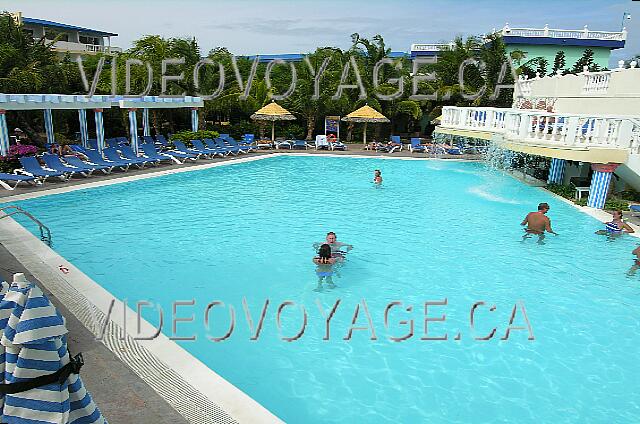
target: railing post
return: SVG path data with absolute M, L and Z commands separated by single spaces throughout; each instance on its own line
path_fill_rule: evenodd
M 623 148 L 628 148 L 632 147 L 632 143 L 634 135 L 633 130 L 634 125 L 632 121 L 626 119 L 621 121 L 618 133 L 617 134 L 617 138 L 614 142 L 616 146 Z
M 579 123 L 579 118 L 574 116 L 566 118 L 566 134 L 564 140 L 564 144 L 570 145 L 574 145 L 576 141 L 576 137 L 578 129 Z

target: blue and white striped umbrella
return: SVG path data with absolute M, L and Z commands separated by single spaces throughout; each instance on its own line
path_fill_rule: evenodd
M 44 121 L 46 134 L 48 143 L 53 144 L 55 143 L 55 137 L 53 125 L 52 110 L 50 109 L 45 109 L 44 112 Z
M 88 148 L 88 132 L 87 119 L 86 110 L 84 109 L 80 109 L 78 110 L 79 114 L 80 134 L 81 139 L 81 143 L 83 147 Z
M 96 135 L 96 139 L 98 151 L 102 154 L 105 147 L 104 135 L 104 131 L 103 114 L 102 110 L 95 110 Z
M 144 108 L 142 113 L 143 119 L 143 135 L 146 136 L 150 136 L 151 134 L 150 127 L 149 114 L 149 110 L 148 108 Z
M 9 149 L 9 137 L 7 125 L 6 120 L 5 111 L 0 109 L 0 156 L 7 156 Z
M 129 109 L 128 115 L 129 119 L 129 130 L 132 150 L 138 155 L 138 141 L 137 124 L 136 109 Z
M 199 126 L 198 117 L 198 110 L 195 108 L 191 110 L 191 114 L 192 130 L 194 132 L 198 131 L 198 124 Z
M 36 284 L 28 283 L 21 274 L 16 274 L 14 281 L 0 302 L 0 344 L 4 352 L 3 373 L 3 383 L 8 384 L 29 382 L 36 378 L 52 374 L 69 364 L 71 360 L 67 347 L 66 335 L 68 331 L 65 326 L 64 319 Z M 0 422 L 9 424 L 18 423 L 32 424 L 59 423 L 85 424 L 106 422 L 85 388 L 79 375 L 71 373 L 62 383 L 56 382 L 15 393 L 9 393 L 4 396 Z

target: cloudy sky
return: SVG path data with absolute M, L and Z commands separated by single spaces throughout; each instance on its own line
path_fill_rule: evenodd
M 23 12 L 24 16 L 50 20 L 118 33 L 111 45 L 128 48 L 133 40 L 148 34 L 159 34 L 166 37 L 196 37 L 204 54 L 215 46 L 225 46 L 237 54 L 306 53 L 320 46 L 349 47 L 351 33 L 358 32 L 363 36 L 382 35 L 388 46 L 397 51 L 407 51 L 412 43 L 448 41 L 457 35 L 482 34 L 501 27 L 507 22 L 513 27 L 543 27 L 547 22 L 551 28 L 580 29 L 586 24 L 593 30 L 620 31 L 622 14 L 626 11 L 632 13 L 632 19 L 625 22 L 630 34 L 625 49 L 614 51 L 612 62 L 640 53 L 640 1 L 622 0 L 510 0 L 506 1 L 488 0 L 340 0 L 296 0 L 104 0 L 93 2 L 74 0 L 0 0 L 0 9 Z

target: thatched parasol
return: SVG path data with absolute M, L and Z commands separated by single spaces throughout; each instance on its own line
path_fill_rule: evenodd
M 251 119 L 256 120 L 272 121 L 272 142 L 275 140 L 274 127 L 276 120 L 296 120 L 295 116 L 285 109 L 273 101 L 272 102 L 251 115 Z
M 367 105 L 366 105 L 347 115 L 346 117 L 342 118 L 342 121 L 351 122 L 365 122 L 363 137 L 365 145 L 366 143 L 366 135 L 367 123 L 371 122 L 374 123 L 385 123 L 390 122 L 389 119 L 374 109 Z

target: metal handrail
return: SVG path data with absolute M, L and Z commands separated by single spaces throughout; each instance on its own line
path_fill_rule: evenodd
M 0 216 L 0 220 L 1 219 L 15 215 L 20 214 L 27 216 L 31 220 L 38 225 L 40 231 L 41 239 L 44 242 L 51 248 L 52 242 L 51 232 L 49 228 L 31 214 L 19 207 L 14 205 L 10 205 L 5 207 L 0 208 L 0 212 L 4 212 L 4 215 Z M 13 212 L 7 213 L 6 210 L 13 210 Z

